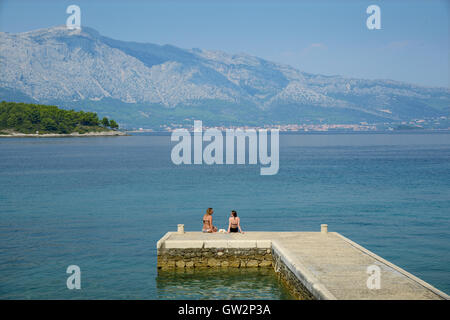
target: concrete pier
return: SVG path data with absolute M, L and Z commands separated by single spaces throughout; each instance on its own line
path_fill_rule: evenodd
M 158 268 L 221 267 L 271 267 L 276 271 L 297 297 L 320 299 L 398 299 L 431 300 L 449 299 L 448 295 L 397 266 L 387 261 L 336 232 L 328 232 L 327 227 L 322 225 L 321 232 L 248 232 L 244 234 L 225 234 L 219 233 L 209 234 L 198 232 L 169 232 L 157 243 L 158 255 Z

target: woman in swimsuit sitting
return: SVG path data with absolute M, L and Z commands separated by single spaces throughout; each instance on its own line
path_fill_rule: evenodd
M 212 221 L 212 216 L 213 212 L 214 212 L 212 208 L 208 208 L 206 211 L 206 213 L 203 217 L 203 225 L 202 232 L 207 233 L 212 233 L 217 232 L 217 227 L 213 226 Z
M 229 219 L 229 222 L 228 233 L 232 232 L 233 233 L 238 233 L 236 232 L 244 233 L 241 228 L 240 223 L 240 219 L 241 218 L 237 217 L 237 213 L 234 209 L 232 212 L 231 210 L 231 215 Z

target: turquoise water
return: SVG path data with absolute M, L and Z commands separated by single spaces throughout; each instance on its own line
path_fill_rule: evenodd
M 81 138 L 32 138 L 0 139 L 0 298 L 38 299 L 57 298 L 142 298 L 146 299 L 183 298 L 196 277 L 202 279 L 201 274 L 180 283 L 183 294 L 177 295 L 161 285 L 167 277 L 157 277 L 155 242 L 179 223 L 184 223 L 187 231 L 200 230 L 202 215 L 207 207 L 215 207 L 214 223 L 225 229 L 230 209 L 235 209 L 239 213 L 244 231 L 318 231 L 321 223 L 328 223 L 330 231 L 337 231 L 444 291 L 450 292 L 450 134 L 307 134 L 309 135 L 280 135 L 280 170 L 276 176 L 260 176 L 260 165 L 194 165 L 174 166 L 170 159 L 171 144 L 169 136 L 148 136 Z M 73 264 L 78 265 L 82 273 L 81 290 L 68 290 L 66 286 L 66 267 Z M 267 287 L 272 281 L 268 278 L 260 288 L 251 287 L 256 297 L 262 296 L 268 299 L 284 299 L 283 288 L 275 288 L 269 297 Z M 201 288 L 194 286 L 189 296 L 199 298 L 204 295 Z M 225 289 L 220 297 L 225 298 L 231 293 Z
M 285 286 L 281 284 L 273 269 L 267 268 L 214 268 L 203 270 L 193 269 L 179 269 L 163 271 L 159 270 L 156 280 L 157 292 L 157 299 L 163 299 L 167 300 L 174 299 L 193 299 L 197 300 L 220 299 L 228 300 L 245 299 L 270 299 L 291 300 L 296 299 L 289 292 Z

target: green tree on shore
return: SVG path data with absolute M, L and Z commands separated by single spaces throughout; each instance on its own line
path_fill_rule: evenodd
M 111 129 L 118 129 L 119 127 L 119 125 L 115 122 L 117 121 L 111 120 L 109 122 Z
M 110 123 L 107 117 L 104 117 L 101 122 L 104 127 L 109 127 L 110 125 Z
M 61 109 L 55 106 L 8 102 L 2 101 L 0 104 L 0 130 L 5 129 L 23 133 L 34 133 L 38 131 L 41 133 L 69 133 L 76 132 L 83 133 L 93 131 L 104 131 L 105 128 L 118 129 L 118 124 L 113 120 L 105 117 L 100 121 L 96 113 Z

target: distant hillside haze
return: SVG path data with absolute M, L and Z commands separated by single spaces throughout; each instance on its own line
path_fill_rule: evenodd
M 0 100 L 22 102 L 53 104 L 66 108 L 73 108 L 96 112 L 101 116 L 112 117 L 125 127 L 157 127 L 163 124 L 180 123 L 192 123 L 193 118 L 203 120 L 206 125 L 256 125 L 282 123 L 301 123 L 307 121 L 322 121 L 332 123 L 384 122 L 401 121 L 429 117 L 450 116 L 450 89 L 426 87 L 389 80 L 367 80 L 310 74 L 290 67 L 245 54 L 231 54 L 219 51 L 208 51 L 200 49 L 182 49 L 174 46 L 120 41 L 105 37 L 93 29 L 85 27 L 81 30 L 69 30 L 63 26 L 17 34 L 0 33 Z

